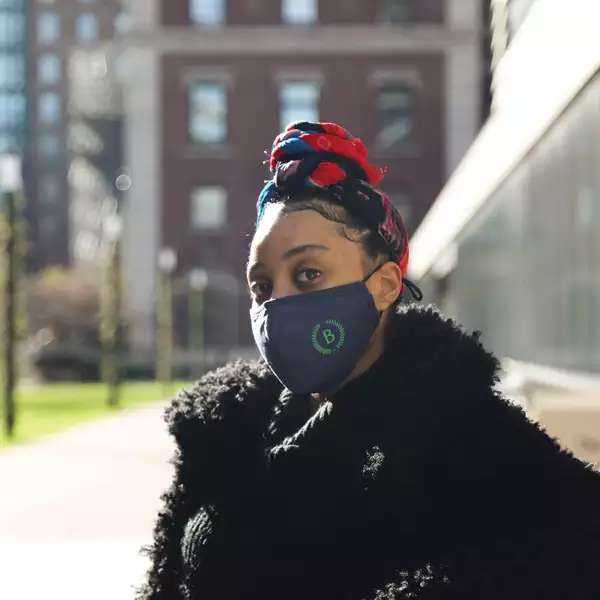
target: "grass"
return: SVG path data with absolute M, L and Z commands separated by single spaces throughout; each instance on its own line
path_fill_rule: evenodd
M 16 445 L 34 441 L 48 434 L 65 430 L 74 426 L 136 407 L 170 398 L 181 388 L 191 386 L 191 382 L 177 381 L 166 387 L 162 384 L 154 381 L 144 382 L 124 382 L 120 389 L 119 405 L 110 407 L 107 403 L 107 387 L 100 383 L 51 383 L 38 386 L 25 386 L 17 389 L 15 398 L 16 408 L 16 423 L 11 440 L 7 438 L 4 420 L 4 406 L 0 406 L 1 425 L 0 438 L 0 452 Z

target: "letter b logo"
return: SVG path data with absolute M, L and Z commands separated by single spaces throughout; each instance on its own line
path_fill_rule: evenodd
M 331 329 L 324 329 L 323 332 L 323 337 L 327 345 L 328 345 L 332 344 L 335 340 L 335 336 Z
M 323 324 L 330 326 L 326 328 L 322 328 L 322 324 L 319 323 L 313 327 L 311 338 L 313 348 L 322 355 L 330 355 L 337 351 L 344 345 L 345 337 L 345 330 L 343 326 L 339 321 L 332 319 L 328 319 Z

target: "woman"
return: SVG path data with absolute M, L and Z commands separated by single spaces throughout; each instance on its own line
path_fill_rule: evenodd
M 164 506 L 156 523 L 153 544 L 143 549 L 152 560 L 146 583 L 137 592 L 144 600 L 319 599 L 377 600 L 394 599 L 600 599 L 600 476 L 565 450 L 494 389 L 500 362 L 478 342 L 479 332 L 469 334 L 433 306 L 403 302 L 405 285 L 419 301 L 421 291 L 405 277 L 409 255 L 406 233 L 399 213 L 376 187 L 384 172 L 368 162 L 364 144 L 334 123 L 292 122 L 275 140 L 269 163 L 274 176 L 259 195 L 256 228 L 250 249 L 247 272 L 252 330 L 262 359 L 232 362 L 203 376 L 191 390 L 181 392 L 166 409 L 165 418 L 177 444 L 174 481 L 163 496 Z

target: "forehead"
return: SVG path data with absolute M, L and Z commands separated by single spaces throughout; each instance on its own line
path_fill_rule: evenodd
M 260 223 L 251 243 L 250 252 L 251 257 L 259 255 L 268 255 L 274 252 L 281 252 L 290 247 L 308 243 L 322 243 L 332 247 L 343 244 L 344 238 L 340 235 L 339 224 L 327 219 L 314 210 L 301 210 L 289 213 L 282 213 L 280 205 L 266 212 Z

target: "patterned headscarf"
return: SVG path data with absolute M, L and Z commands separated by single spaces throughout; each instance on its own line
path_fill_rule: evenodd
M 404 276 L 407 272 L 409 256 L 408 236 L 401 215 L 387 195 L 374 187 L 382 180 L 386 170 L 368 162 L 368 152 L 361 139 L 353 136 L 345 129 L 336 123 L 299 121 L 290 123 L 274 140 L 269 160 L 270 172 L 275 174 L 267 183 L 258 196 L 256 226 L 260 221 L 268 203 L 280 201 L 285 195 L 294 196 L 304 191 L 314 189 L 325 190 L 332 199 L 346 208 L 350 214 L 379 235 L 389 250 L 392 258 L 400 267 L 404 281 L 416 300 L 422 300 L 422 294 L 418 287 Z

